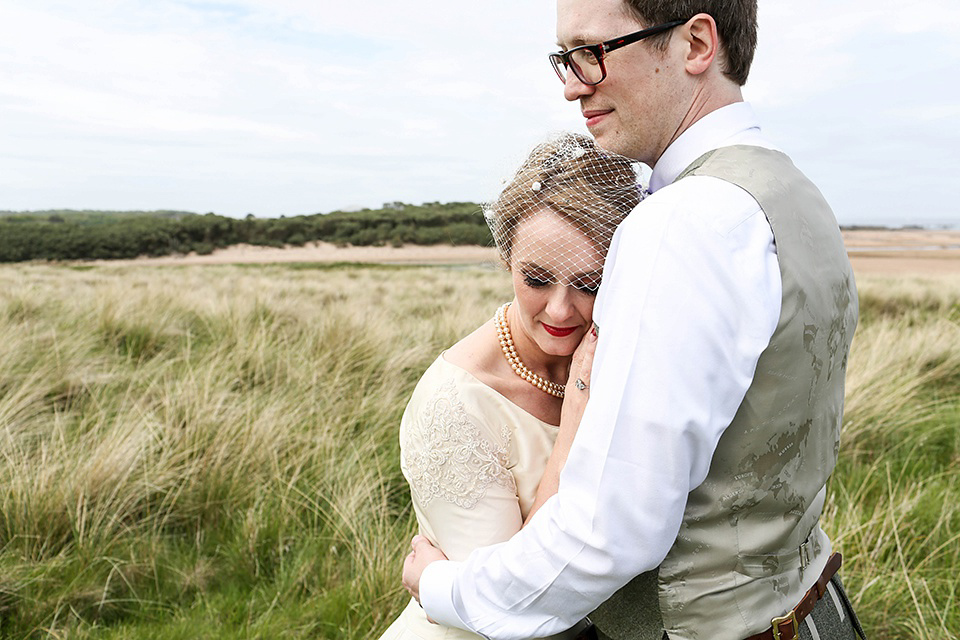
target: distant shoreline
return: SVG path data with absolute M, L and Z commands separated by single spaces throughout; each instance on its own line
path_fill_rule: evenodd
M 141 211 L 125 210 L 56 209 L 45 209 L 43 210 L 0 210 L 0 217 L 7 216 L 36 216 L 41 217 L 53 215 L 69 215 L 73 214 L 90 215 L 134 216 L 139 215 L 147 217 L 184 217 L 205 215 L 190 211 L 172 210 L 145 210 Z M 893 232 L 904 231 L 960 231 L 960 221 L 954 222 L 941 222 L 912 223 L 895 226 L 879 223 L 862 223 L 840 224 L 841 230 L 846 231 L 889 231 Z M 371 209 L 353 209 L 325 213 L 293 214 L 287 217 L 307 217 L 332 213 L 355 213 L 365 211 L 375 211 Z M 253 219 L 277 219 L 285 216 L 254 216 Z M 233 216 L 225 214 L 210 213 L 238 220 L 244 219 L 240 216 Z M 404 205 L 412 208 L 418 205 Z

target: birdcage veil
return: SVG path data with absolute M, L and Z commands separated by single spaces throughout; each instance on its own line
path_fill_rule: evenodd
M 538 264 L 539 280 L 591 289 L 599 285 L 599 278 L 584 283 L 583 272 L 599 273 L 609 245 L 617 226 L 642 199 L 641 167 L 636 161 L 601 149 L 586 135 L 560 132 L 536 146 L 509 180 L 497 198 L 482 207 L 503 264 L 509 269 L 518 256 L 534 256 Z

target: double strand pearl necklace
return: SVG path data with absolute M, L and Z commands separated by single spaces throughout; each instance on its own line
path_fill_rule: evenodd
M 506 315 L 506 313 L 511 303 L 507 303 L 498 308 L 494 320 L 500 344 L 506 359 L 516 374 L 538 388 L 551 395 L 558 398 L 563 398 L 565 386 L 545 379 L 528 369 L 520 359 L 514 346 L 512 337 Z

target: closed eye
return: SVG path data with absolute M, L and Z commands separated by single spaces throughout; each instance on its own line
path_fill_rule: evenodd
M 575 283 L 574 285 L 576 289 L 588 295 L 595 296 L 598 294 L 599 284 L 587 283 Z
M 581 274 L 575 279 L 571 283 L 577 290 L 594 296 L 596 295 L 600 285 L 602 274 L 598 272 L 594 273 L 585 273 Z
M 526 274 L 524 274 L 524 283 L 528 286 L 535 288 L 542 288 L 552 283 L 547 279 L 542 276 L 537 275 L 537 276 Z

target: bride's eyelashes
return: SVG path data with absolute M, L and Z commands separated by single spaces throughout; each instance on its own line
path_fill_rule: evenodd
M 577 290 L 587 295 L 596 296 L 599 288 L 599 283 L 580 282 L 573 285 Z
M 542 288 L 552 284 L 552 278 L 549 274 L 541 272 L 523 272 L 523 280 L 526 285 L 532 288 Z
M 537 289 L 549 286 L 554 283 L 554 279 L 550 274 L 539 272 L 523 272 L 523 280 L 525 285 Z M 599 286 L 599 278 L 588 278 L 575 281 L 569 284 L 582 293 L 592 296 L 596 296 Z
M 570 283 L 575 289 L 589 296 L 596 296 L 600 285 L 601 275 L 598 273 L 580 273 Z
M 524 276 L 524 283 L 528 286 L 532 288 L 542 288 L 552 284 L 547 280 L 532 276 Z

